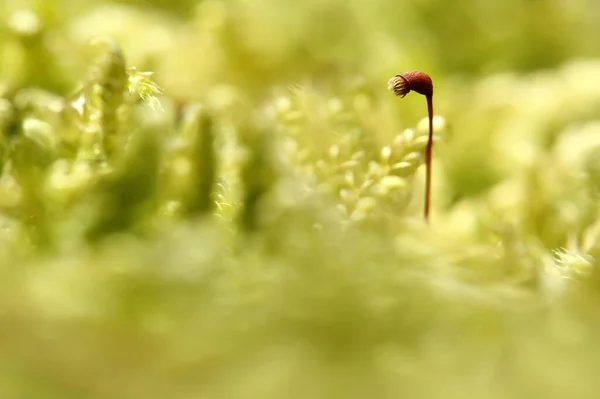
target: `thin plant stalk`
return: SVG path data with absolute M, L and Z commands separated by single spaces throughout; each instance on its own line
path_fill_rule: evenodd
M 427 101 L 428 119 L 428 123 L 429 131 L 425 157 L 426 171 L 425 196 L 424 203 L 424 217 L 426 221 L 429 221 L 431 198 L 432 162 L 433 138 L 433 117 L 434 113 L 433 104 L 433 84 L 429 75 L 419 71 L 409 71 L 392 77 L 388 82 L 388 89 L 398 96 L 402 98 L 408 94 L 411 90 L 416 92 L 425 96 Z

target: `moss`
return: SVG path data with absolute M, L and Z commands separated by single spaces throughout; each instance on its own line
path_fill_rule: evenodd
M 425 5 L 413 2 L 309 1 L 294 4 L 277 0 L 258 2 L 204 0 L 198 4 L 151 1 L 146 3 L 86 1 L 27 2 L 18 0 L 0 6 L 5 19 L 0 32 L 0 222 L 0 391 L 5 397 L 76 398 L 301 398 L 427 397 L 432 398 L 594 397 L 598 390 L 599 287 L 600 215 L 598 206 L 600 62 L 576 58 L 583 54 L 597 57 L 598 26 L 586 1 L 536 7 L 514 0 L 509 2 L 516 32 L 536 30 L 532 36 L 516 35 L 494 21 L 504 12 L 491 3 L 432 1 Z M 397 100 L 385 89 L 388 77 L 413 67 L 429 71 L 437 88 L 431 224 L 422 220 L 423 153 L 427 132 L 421 97 Z M 539 10 L 550 12 L 551 20 L 539 19 Z M 536 61 L 530 46 L 545 57 Z

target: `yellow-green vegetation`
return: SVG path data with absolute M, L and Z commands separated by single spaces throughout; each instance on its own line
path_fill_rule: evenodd
M 600 270 L 600 101 L 600 3 L 594 1 L 298 0 L 209 0 L 199 1 L 3 0 L 0 9 L 0 398 L 221 398 L 226 399 L 335 398 L 594 398 L 600 391 Z M 423 221 L 424 150 L 427 139 L 426 107 L 422 96 L 395 97 L 386 89 L 389 77 L 413 68 L 425 71 L 434 79 L 436 115 L 431 223 Z

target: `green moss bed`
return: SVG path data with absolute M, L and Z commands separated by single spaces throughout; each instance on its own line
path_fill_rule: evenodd
M 276 0 L 133 1 L 5 0 L 0 8 L 0 398 L 248 399 L 421 398 L 596 398 L 600 393 L 600 192 L 600 51 L 600 6 L 588 2 L 448 1 Z M 429 223 L 423 221 L 424 154 L 428 131 L 425 98 L 414 93 L 401 100 L 387 90 L 388 78 L 412 68 L 425 71 L 433 77 L 435 110 L 432 211 Z

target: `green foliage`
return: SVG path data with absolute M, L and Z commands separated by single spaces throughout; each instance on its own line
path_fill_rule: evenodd
M 472 1 L 247 1 L 11 1 L 0 4 L 3 21 L 0 31 L 0 321 L 2 325 L 0 393 L 10 398 L 255 398 L 380 398 L 421 397 L 434 398 L 595 397 L 598 390 L 600 276 L 597 265 L 600 254 L 600 70 L 596 3 L 510 1 L 502 5 Z M 385 89 L 389 76 L 417 67 L 433 75 L 436 114 L 431 224 L 422 221 L 424 152 L 427 136 L 426 103 L 419 95 L 399 101 Z

